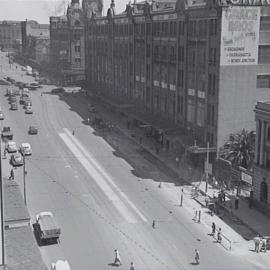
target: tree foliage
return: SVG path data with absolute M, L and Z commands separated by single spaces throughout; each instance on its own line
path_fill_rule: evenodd
M 230 135 L 229 139 L 220 150 L 219 155 L 222 158 L 231 162 L 234 167 L 242 166 L 243 167 L 247 169 L 250 169 L 253 163 L 254 158 L 255 138 L 255 131 L 248 131 L 244 129 L 239 133 L 233 134 Z

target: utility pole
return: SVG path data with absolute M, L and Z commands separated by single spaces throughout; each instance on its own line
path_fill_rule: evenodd
M 0 179 L 1 183 L 0 188 L 0 193 L 1 199 L 0 197 L 1 210 L 0 208 L 1 212 L 1 232 L 2 252 L 1 256 L 2 256 L 1 266 L 4 266 L 4 270 L 6 265 L 5 260 L 5 241 L 4 224 L 4 200 L 3 196 L 4 196 L 3 186 L 2 169 L 2 158 L 1 145 L 1 141 L 0 143 Z
M 208 180 L 209 166 L 209 142 L 207 142 L 207 150 L 206 165 L 206 182 L 205 189 L 205 193 L 207 193 L 208 189 Z
M 23 151 L 22 150 L 23 154 L 23 178 L 24 192 L 24 201 L 25 205 L 27 205 L 26 194 L 26 181 L 25 176 L 26 178 L 25 162 L 25 155 Z

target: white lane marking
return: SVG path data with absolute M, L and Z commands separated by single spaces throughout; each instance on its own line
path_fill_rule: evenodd
M 147 222 L 147 219 L 129 199 L 124 192 L 122 192 L 114 182 L 111 177 L 106 171 L 96 160 L 88 151 L 86 151 L 82 144 L 75 138 L 67 128 L 64 128 L 65 133 L 69 136 L 69 137 L 77 146 L 91 162 L 99 172 L 111 185 L 119 194 L 125 201 L 137 214 L 144 222 Z
M 96 183 L 113 204 L 115 207 L 127 222 L 132 223 L 136 223 L 137 221 L 117 195 L 111 188 L 105 180 L 102 174 L 91 164 L 80 150 L 73 142 L 65 133 L 60 133 L 59 135 L 61 138 L 73 153 L 87 171 L 92 177 Z

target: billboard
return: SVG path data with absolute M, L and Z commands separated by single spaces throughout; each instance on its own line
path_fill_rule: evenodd
M 258 64 L 258 47 L 259 39 L 260 17 L 260 7 L 234 6 L 228 7 L 223 7 L 222 12 L 222 19 L 221 42 L 221 51 L 220 62 L 221 66 L 240 65 L 254 65 Z

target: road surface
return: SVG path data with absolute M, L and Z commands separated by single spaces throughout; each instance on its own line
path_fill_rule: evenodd
M 37 213 L 41 211 L 49 211 L 53 212 L 62 231 L 59 244 L 39 247 L 45 262 L 49 267 L 51 263 L 59 259 L 68 259 L 72 269 L 82 270 L 97 269 L 113 269 L 114 255 L 114 249 L 118 248 L 123 264 L 117 269 L 128 269 L 131 261 L 135 263 L 135 269 L 145 270 L 178 269 L 257 269 L 262 268 L 266 265 L 253 259 L 246 258 L 247 252 L 231 252 L 214 242 L 212 238 L 208 236 L 209 228 L 192 220 L 192 214 L 189 209 L 177 205 L 173 198 L 169 198 L 158 186 L 156 182 L 151 179 L 142 178 L 134 174 L 132 166 L 123 158 L 118 156 L 116 151 L 86 123 L 77 112 L 71 109 L 67 103 L 57 95 L 50 94 L 53 86 L 45 86 L 40 90 L 30 92 L 34 115 L 26 115 L 20 105 L 18 111 L 10 111 L 5 92 L 5 86 L 0 86 L 0 93 L 1 107 L 6 116 L 4 124 L 11 126 L 15 134 L 14 139 L 18 145 L 24 142 L 30 142 L 34 154 L 26 160 L 27 179 L 27 205 L 33 222 Z M 7 58 L 1 58 L 2 74 L 11 74 L 16 80 L 29 81 L 34 80 L 18 68 L 10 68 L 6 62 Z M 37 125 L 39 130 L 38 135 L 27 135 L 28 125 Z M 15 171 L 16 179 L 23 190 L 22 175 L 22 167 Z M 201 265 L 195 265 L 194 258 L 196 247 L 201 253 Z M 144 160 L 146 169 L 154 166 Z M 152 220 L 156 220 L 156 228 L 152 228 Z M 88 109 L 80 106 L 80 111 Z

